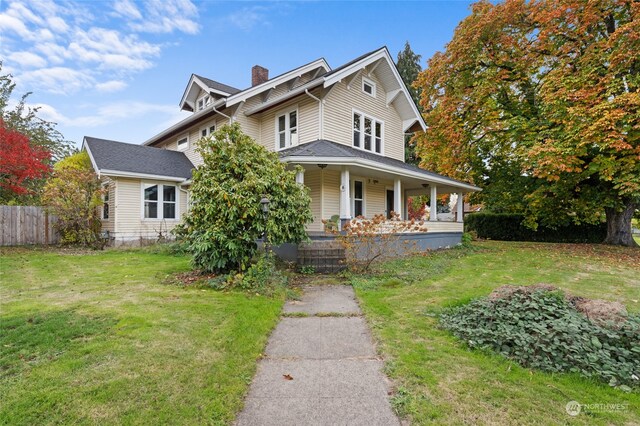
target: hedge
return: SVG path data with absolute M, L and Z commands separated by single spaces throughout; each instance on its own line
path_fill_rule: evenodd
M 473 213 L 465 216 L 465 232 L 475 232 L 478 238 L 509 241 L 523 241 L 569 243 L 600 243 L 606 238 L 606 223 L 594 225 L 588 224 L 577 225 L 573 224 L 553 229 L 539 226 L 536 232 L 523 225 L 524 216 L 517 214 L 489 213 L 482 212 L 480 213 Z

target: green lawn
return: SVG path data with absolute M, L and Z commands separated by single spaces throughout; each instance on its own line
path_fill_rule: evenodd
M 488 294 L 493 288 L 507 284 L 527 285 L 541 282 L 553 284 L 576 295 L 621 301 L 633 312 L 640 311 L 640 250 L 597 246 L 494 242 L 474 243 L 475 250 L 457 249 L 435 253 L 429 256 L 392 261 L 381 266 L 382 271 L 374 276 L 355 276 L 351 278 L 366 316 L 379 343 L 379 348 L 386 361 L 387 372 L 397 387 L 394 403 L 399 412 L 416 424 L 640 424 L 640 392 L 627 394 L 597 382 L 566 374 L 550 374 L 527 370 L 496 355 L 469 350 L 448 333 L 438 328 L 435 314 L 447 306 L 463 303 Z M 620 411 L 584 414 L 573 417 L 566 415 L 565 406 L 571 399 L 584 404 L 627 404 Z
M 3 249 L 0 253 L 0 424 L 229 424 L 242 405 L 243 396 L 253 375 L 268 334 L 277 322 L 283 299 L 178 287 L 161 283 L 167 274 L 188 270 L 188 258 L 144 250 L 89 252 L 17 249 Z

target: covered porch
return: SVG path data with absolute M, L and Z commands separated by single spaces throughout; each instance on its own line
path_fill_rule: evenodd
M 326 235 L 325 222 L 334 223 L 338 228 L 357 217 L 371 218 L 376 215 L 383 215 L 390 220 L 395 216 L 395 220 L 409 220 L 408 198 L 427 195 L 430 201 L 426 222 L 427 233 L 450 233 L 463 234 L 463 216 L 464 194 L 480 190 L 477 187 L 442 176 L 393 159 L 363 152 L 350 147 L 326 141 L 317 141 L 299 147 L 295 147 L 282 159 L 293 166 L 298 165 L 303 168 L 296 175 L 296 181 L 309 187 L 312 200 L 311 207 L 314 219 L 308 227 L 308 233 L 312 239 L 319 239 Z M 437 199 L 444 194 L 456 194 L 457 198 L 453 211 L 448 214 L 438 214 Z M 325 155 L 337 151 L 340 155 Z

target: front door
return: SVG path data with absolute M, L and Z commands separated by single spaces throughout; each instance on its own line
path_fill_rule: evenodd
M 386 192 L 386 215 L 387 219 L 391 219 L 391 212 L 395 211 L 394 202 L 394 191 L 392 190 L 387 189 Z

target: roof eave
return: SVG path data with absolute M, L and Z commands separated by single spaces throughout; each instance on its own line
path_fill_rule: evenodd
M 477 192 L 483 189 L 469 184 L 444 177 L 435 176 L 409 170 L 370 160 L 357 157 L 332 157 L 310 156 L 285 156 L 281 157 L 282 162 L 290 163 L 313 164 L 347 165 L 368 167 L 402 176 L 424 180 L 460 188 L 469 191 Z

